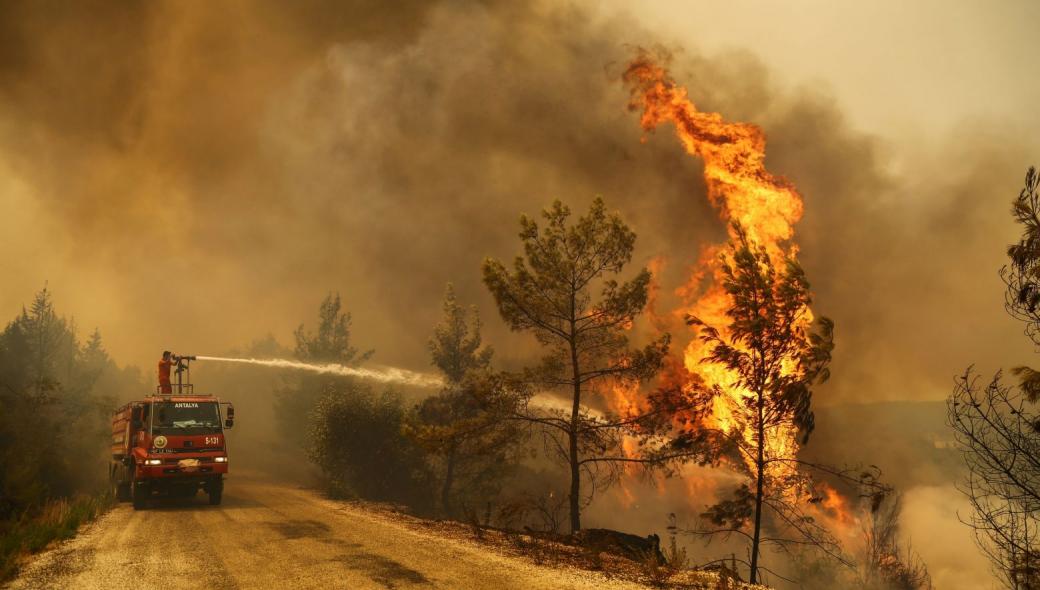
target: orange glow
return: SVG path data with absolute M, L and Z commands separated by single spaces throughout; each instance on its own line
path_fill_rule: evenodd
M 661 256 L 657 256 L 648 261 L 647 268 L 651 275 L 651 279 L 648 285 L 648 294 L 646 312 L 652 326 L 659 332 L 668 332 L 671 324 L 670 318 L 661 316 L 659 309 L 659 301 L 661 285 L 660 280 L 661 275 L 667 263 L 665 257 Z
M 606 400 L 613 411 L 623 417 L 635 416 L 642 412 L 641 399 L 638 383 L 629 384 L 615 383 L 610 387 Z M 636 500 L 636 495 L 631 486 L 635 483 L 635 478 L 622 477 L 619 482 L 621 504 L 626 509 L 631 508 Z M 622 455 L 628 457 L 632 457 L 638 455 L 638 439 L 625 435 L 622 439 Z M 635 475 L 636 466 L 632 464 L 625 464 L 624 469 L 625 475 Z
M 798 253 L 794 238 L 794 226 L 802 216 L 803 206 L 800 195 L 788 181 L 769 172 L 764 165 L 766 140 L 763 131 L 757 125 L 726 121 L 720 114 L 700 112 L 690 99 L 686 89 L 675 84 L 665 69 L 646 53 L 642 53 L 627 68 L 623 78 L 632 90 L 631 109 L 641 112 L 640 124 L 648 132 L 665 123 L 673 124 L 679 140 L 688 153 L 703 160 L 708 197 L 723 221 L 740 223 L 753 243 L 763 248 L 775 266 L 782 266 L 786 257 L 793 257 Z M 724 394 L 716 398 L 706 426 L 741 435 L 751 446 L 755 444 L 753 432 L 741 419 L 743 404 L 752 393 L 737 385 L 738 375 L 721 365 L 702 362 L 711 351 L 708 345 L 695 337 L 684 350 L 682 362 L 687 372 L 681 384 L 686 391 L 699 380 L 709 387 L 718 387 Z M 720 255 L 726 256 L 725 244 L 705 246 L 700 253 L 698 263 L 685 285 L 676 290 L 685 302 L 677 312 L 680 316 L 693 315 L 719 329 L 725 338 L 732 300 L 722 287 Z M 765 435 L 767 457 L 793 458 L 799 447 L 792 427 L 768 429 Z M 770 463 L 770 476 L 781 476 L 793 469 L 788 463 Z M 812 312 L 805 308 L 803 322 L 812 322 Z M 784 367 L 790 371 L 796 370 L 793 360 Z M 732 227 L 727 223 L 731 238 L 735 237 Z M 615 397 L 630 393 L 620 390 Z M 748 468 L 754 463 L 747 459 Z
M 849 500 L 839 491 L 826 483 L 817 483 L 816 488 L 816 496 L 809 512 L 817 521 L 823 524 L 843 543 L 855 543 L 862 533 L 860 512 L 852 509 L 849 504 Z
M 839 493 L 836 489 L 826 484 L 821 484 L 821 488 L 824 494 L 820 504 L 836 521 L 842 525 L 851 525 L 856 520 L 849 508 L 846 498 Z

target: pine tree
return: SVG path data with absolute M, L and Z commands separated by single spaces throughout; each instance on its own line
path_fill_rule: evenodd
M 773 474 L 790 472 L 782 466 L 795 457 L 778 455 L 769 445 L 770 440 L 793 430 L 798 431 L 804 444 L 815 426 L 811 407 L 812 385 L 829 378 L 828 366 L 833 345 L 833 323 L 825 317 L 818 320 L 818 332 L 810 331 L 809 310 L 811 296 L 804 272 L 793 258 L 786 259 L 780 269 L 776 267 L 764 249 L 751 242 L 740 226 L 735 226 L 736 237 L 722 258 L 723 288 L 733 302 L 726 313 L 729 321 L 724 330 L 691 316 L 686 321 L 700 330 L 700 339 L 709 345 L 710 353 L 702 362 L 722 365 L 737 376 L 735 386 L 744 392 L 734 411 L 737 423 L 744 425 L 752 436 L 733 436 L 742 460 L 752 466 L 747 470 L 748 483 L 738 488 L 735 497 L 710 508 L 706 515 L 714 524 L 734 531 L 743 529 L 751 519 L 750 578 L 752 584 L 758 580 L 763 513 L 768 507 L 778 511 L 786 510 L 782 493 L 793 483 Z M 804 535 L 808 531 L 804 527 L 798 532 Z
M 340 295 L 336 293 L 329 293 L 319 305 L 317 332 L 310 332 L 303 323 L 294 331 L 296 356 L 300 361 L 322 363 L 334 363 L 350 366 L 356 366 L 371 357 L 373 351 L 360 352 L 352 343 L 351 315 L 343 310 Z M 298 374 L 289 377 L 287 383 L 278 393 L 276 400 L 276 409 L 280 427 L 285 437 L 302 448 L 306 447 L 311 415 L 322 396 L 334 387 L 349 386 L 351 379 L 347 377 L 328 375 Z
M 428 345 L 433 363 L 445 377 L 445 386 L 439 394 L 425 399 L 417 406 L 408 423 L 407 432 L 436 460 L 439 480 L 441 509 L 448 517 L 456 514 L 456 496 L 472 499 L 479 495 L 493 493 L 502 477 L 508 470 L 524 439 L 522 428 L 518 423 L 509 419 L 517 399 L 506 380 L 492 374 L 490 364 L 493 351 L 489 346 L 482 346 L 479 317 L 474 307 L 470 313 L 457 302 L 453 288 L 449 283 L 445 296 L 443 320 L 436 327 Z
M 571 210 L 558 200 L 542 213 L 544 226 L 524 215 L 521 219 L 521 238 L 525 254 L 516 258 L 510 271 L 498 260 L 486 259 L 483 265 L 484 281 L 494 298 L 501 316 L 513 330 L 531 332 L 546 351 L 541 364 L 526 371 L 526 379 L 537 386 L 562 390 L 569 400 L 570 411 L 559 412 L 528 408 L 525 418 L 549 431 L 557 457 L 567 465 L 570 478 L 569 507 L 571 532 L 580 530 L 583 476 L 593 487 L 613 481 L 616 475 L 606 457 L 618 457 L 619 433 L 628 423 L 590 411 L 588 396 L 608 380 L 635 383 L 649 379 L 662 367 L 669 341 L 666 335 L 640 349 L 630 349 L 627 329 L 646 305 L 650 273 L 645 267 L 624 283 L 615 278 L 631 260 L 636 236 L 615 212 L 609 214 L 602 199 L 596 198 L 587 214 L 571 222 Z

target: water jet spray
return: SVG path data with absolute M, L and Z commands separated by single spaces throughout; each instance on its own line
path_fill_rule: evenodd
M 421 373 L 395 367 L 369 368 L 350 367 L 335 363 L 318 364 L 282 359 L 265 359 L 221 357 L 197 355 L 195 359 L 202 360 L 255 365 L 308 371 L 317 373 L 353 377 L 387 383 L 394 383 L 422 387 L 434 388 L 443 386 L 443 380 L 438 376 L 426 373 Z

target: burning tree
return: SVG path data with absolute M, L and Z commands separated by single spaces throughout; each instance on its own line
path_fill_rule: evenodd
M 811 386 L 827 379 L 833 341 L 833 323 L 824 317 L 817 321 L 817 331 L 812 331 L 809 284 L 800 266 L 790 257 L 783 259 L 783 267 L 777 270 L 765 249 L 751 242 L 741 226 L 734 226 L 735 241 L 720 260 L 722 287 L 732 302 L 726 313 L 728 324 L 717 327 L 696 316 L 688 316 L 688 323 L 698 328 L 700 340 L 707 345 L 708 353 L 701 362 L 721 366 L 734 377 L 729 387 L 738 392 L 736 398 L 716 384 L 712 387 L 715 397 L 727 397 L 728 424 L 722 425 L 728 441 L 740 456 L 739 464 L 749 480 L 735 491 L 734 497 L 709 508 L 705 516 L 720 529 L 709 531 L 747 535 L 750 542 L 750 582 L 758 581 L 760 547 L 763 542 L 778 544 L 806 541 L 829 548 L 834 545 L 823 528 L 797 511 L 798 490 L 807 484 L 797 469 L 790 438 L 794 432 L 802 445 L 807 441 L 815 423 L 811 406 Z M 771 510 L 778 524 L 799 534 L 797 539 L 762 535 L 764 511 Z
M 973 512 L 965 521 L 974 531 L 977 542 L 1009 589 L 1026 590 L 1040 588 L 1040 415 L 1035 408 L 1040 396 L 1040 372 L 1028 367 L 1016 367 L 1012 371 L 1018 378 L 1018 388 L 1002 384 L 1000 371 L 986 384 L 969 369 L 957 378 L 953 392 L 947 403 L 949 425 L 953 428 L 967 467 L 967 474 L 959 487 L 972 505 Z M 1026 173 L 1025 186 L 1013 204 L 1013 216 L 1025 229 L 1019 241 L 1008 249 L 1010 264 L 1002 268 L 1000 273 L 1006 285 L 1005 307 L 1009 315 L 1024 322 L 1026 335 L 1036 345 L 1040 345 L 1040 178 L 1033 167 Z
M 702 160 L 707 196 L 729 228 L 729 245 L 707 245 L 687 287 L 678 292 L 686 298 L 680 310 L 700 334 L 688 343 L 682 358 L 685 372 L 679 372 L 671 389 L 697 409 L 680 413 L 674 423 L 682 432 L 676 437 L 717 446 L 716 452 L 748 479 L 731 498 L 710 508 L 704 515 L 712 526 L 695 534 L 746 535 L 750 547 L 748 563 L 751 581 L 760 580 L 760 549 L 765 542 L 785 548 L 790 544 L 812 545 L 849 566 L 837 542 L 813 515 L 821 504 L 810 469 L 858 488 L 860 494 L 879 499 L 889 488 L 879 483 L 876 469 L 856 471 L 806 463 L 797 456 L 812 430 L 811 386 L 828 378 L 833 325 L 826 317 L 814 322 L 808 282 L 796 259 L 795 226 L 804 211 L 801 197 L 793 184 L 765 169 L 765 133 L 755 124 L 727 121 L 721 114 L 697 110 L 686 90 L 672 79 L 664 64 L 668 57 L 641 50 L 624 71 L 623 80 L 631 91 L 630 110 L 640 111 L 640 125 L 648 132 L 671 123 L 684 150 Z
M 559 200 L 543 212 L 544 226 L 525 216 L 521 218 L 521 237 L 525 255 L 516 258 L 511 271 L 498 260 L 486 259 L 483 266 L 484 281 L 494 298 L 501 315 L 514 331 L 530 331 L 548 351 L 540 365 L 526 370 L 525 379 L 536 386 L 565 390 L 570 399 L 568 411 L 528 403 L 518 412 L 517 417 L 545 428 L 547 447 L 568 466 L 570 478 L 569 505 L 571 532 L 581 529 L 582 478 L 593 488 L 615 481 L 618 463 L 632 459 L 620 451 L 623 433 L 639 422 L 639 417 L 615 417 L 591 410 L 588 398 L 604 380 L 633 384 L 649 379 L 661 368 L 670 340 L 666 334 L 639 350 L 630 349 L 627 329 L 646 305 L 650 272 L 644 268 L 633 279 L 620 284 L 614 277 L 630 262 L 636 237 L 617 214 L 608 213 L 602 199 L 597 198 L 586 215 L 569 224 L 571 210 Z M 593 298 L 594 289 L 599 289 L 599 298 Z

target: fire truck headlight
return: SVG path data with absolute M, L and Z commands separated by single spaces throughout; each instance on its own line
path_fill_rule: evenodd
M 146 465 L 159 465 L 162 463 L 162 459 L 147 459 L 145 462 Z
M 226 456 L 219 456 L 214 458 L 215 462 L 217 462 L 226 463 L 228 459 Z

